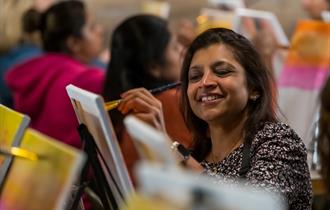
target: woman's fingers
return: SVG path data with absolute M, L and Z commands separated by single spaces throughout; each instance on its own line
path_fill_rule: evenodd
M 121 95 L 122 100 L 117 108 L 123 115 L 132 114 L 144 121 L 157 128 L 158 129 L 165 131 L 162 106 L 161 102 L 157 99 L 147 90 L 143 88 L 136 88 L 126 92 Z
M 142 97 L 133 97 L 135 98 L 128 99 L 124 99 L 118 107 L 118 110 L 122 112 L 124 115 L 132 112 L 135 113 L 141 112 L 145 113 L 154 112 L 158 110 L 162 110 L 162 107 L 157 101 L 155 102 L 148 100 Z
M 139 88 L 137 89 L 133 89 L 126 92 L 121 95 L 122 97 L 122 102 L 119 104 L 118 109 L 120 111 L 124 114 L 126 114 L 133 111 L 134 112 L 149 112 L 154 109 L 162 109 L 162 105 L 160 101 L 153 96 L 150 92 L 143 88 Z

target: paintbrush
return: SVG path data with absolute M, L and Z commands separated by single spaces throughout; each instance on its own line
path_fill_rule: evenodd
M 150 93 L 154 94 L 159 93 L 172 88 L 177 86 L 181 84 L 180 82 L 174 82 L 176 83 L 172 83 L 165 85 L 149 90 Z M 119 99 L 115 100 L 108 102 L 105 103 L 105 108 L 108 112 L 109 111 L 113 109 L 117 108 L 117 107 L 120 103 L 122 99 Z

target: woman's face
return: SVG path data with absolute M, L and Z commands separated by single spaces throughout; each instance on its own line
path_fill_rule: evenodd
M 235 58 L 231 50 L 222 44 L 213 44 L 205 48 L 199 49 L 193 56 L 188 73 L 188 84 L 187 93 L 190 106 L 195 115 L 208 123 L 216 122 L 217 123 L 224 123 L 241 118 L 245 113 L 245 108 L 249 99 L 249 93 L 246 79 L 245 70 Z
M 82 38 L 79 39 L 77 43 L 78 45 L 77 49 L 79 49 L 74 53 L 78 53 L 78 56 L 83 62 L 88 63 L 99 55 L 102 49 L 103 45 L 103 31 L 102 27 L 98 24 L 94 22 L 94 21 L 90 15 L 87 15 L 86 19 L 86 23 L 82 29 Z
M 183 46 L 178 42 L 177 37 L 177 36 L 172 33 L 172 35 L 167 47 L 165 51 L 165 61 L 166 63 L 163 68 L 162 73 L 163 71 L 162 76 L 165 80 L 172 81 L 178 81 L 180 77 L 181 65 L 182 65 L 183 57 Z

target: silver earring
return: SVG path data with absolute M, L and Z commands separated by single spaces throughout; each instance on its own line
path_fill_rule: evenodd
M 253 95 L 252 97 L 251 95 L 251 100 L 256 101 L 259 96 L 257 95 Z

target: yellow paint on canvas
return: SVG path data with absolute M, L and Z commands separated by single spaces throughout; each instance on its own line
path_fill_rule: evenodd
M 82 164 L 84 160 L 84 156 L 82 152 L 68 145 L 63 144 L 57 140 L 51 138 L 31 129 L 27 129 L 22 140 L 20 147 L 21 148 L 34 153 L 38 155 L 38 159 L 34 161 L 20 158 L 15 159 L 9 172 L 0 198 L 0 209 L 14 210 L 51 209 L 63 209 L 67 197 L 70 190 L 73 189 L 73 181 L 78 177 Z
M 16 138 L 18 138 L 18 134 L 19 128 L 20 130 L 23 125 L 24 129 L 27 125 L 29 120 L 27 116 L 18 112 L 15 111 L 5 106 L 0 104 L 0 148 L 4 149 L 9 150 L 13 143 Z M 2 155 L 0 155 L 0 166 L 1 166 L 6 157 Z

